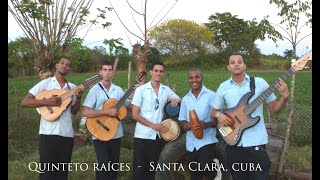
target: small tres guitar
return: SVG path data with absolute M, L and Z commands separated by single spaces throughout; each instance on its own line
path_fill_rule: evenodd
M 90 87 L 97 83 L 102 79 L 102 75 L 96 75 L 92 77 L 87 79 L 86 80 L 85 82 L 76 87 L 71 90 L 61 89 L 56 89 L 44 91 L 41 92 L 34 97 L 39 100 L 40 100 L 49 98 L 53 96 L 60 96 L 63 103 L 59 106 L 43 106 L 36 108 L 39 114 L 45 119 L 49 121 L 55 121 L 62 113 L 70 103 L 72 99 L 72 95 L 74 95 L 77 89 L 82 89 L 82 90 Z
M 243 131 L 253 126 L 259 122 L 260 118 L 259 116 L 255 117 L 256 118 L 251 118 L 251 113 L 268 97 L 273 93 L 276 88 L 276 81 L 267 89 L 253 101 L 249 105 L 248 102 L 253 94 L 250 92 L 246 93 L 240 100 L 238 104 L 233 108 L 227 109 L 222 112 L 227 116 L 233 121 L 233 125 L 229 126 L 223 126 L 218 123 L 217 127 L 221 135 L 224 140 L 228 145 L 232 146 L 236 145 L 240 141 Z M 311 52 L 310 52 L 291 64 L 292 67 L 286 72 L 280 78 L 284 81 L 293 75 L 295 71 L 302 70 L 306 64 L 308 60 L 312 60 L 312 56 Z
M 115 136 L 118 129 L 118 127 L 119 121 L 125 118 L 127 114 L 127 110 L 125 106 L 122 104 L 124 104 L 126 100 L 134 90 L 134 86 L 144 80 L 146 76 L 146 72 L 142 70 L 138 75 L 135 81 L 128 90 L 123 96 L 120 100 L 113 98 L 107 99 L 104 104 L 103 109 L 106 110 L 115 107 L 119 112 L 118 116 L 116 117 L 106 116 L 108 115 L 102 116 L 93 117 L 89 118 L 89 116 L 86 121 L 86 126 L 91 135 L 102 141 L 107 141 L 111 139 Z

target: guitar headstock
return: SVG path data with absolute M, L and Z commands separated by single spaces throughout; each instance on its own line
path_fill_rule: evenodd
M 292 68 L 296 71 L 301 70 L 303 69 L 307 62 L 307 61 L 312 60 L 312 52 L 310 52 L 304 55 L 296 61 L 291 64 Z
M 147 74 L 145 71 L 141 71 L 137 76 L 136 79 L 137 83 L 139 83 L 145 79 Z
M 96 75 L 85 80 L 83 84 L 82 82 L 82 84 L 84 88 L 85 89 L 93 86 L 99 82 L 101 79 L 102 81 L 102 77 L 99 73 L 99 75 Z

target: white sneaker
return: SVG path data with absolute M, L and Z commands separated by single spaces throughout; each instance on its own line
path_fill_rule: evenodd
M 220 169 L 217 171 L 217 174 L 215 178 L 213 179 L 216 180 L 221 180 L 222 178 L 222 173 Z M 214 158 L 213 160 L 217 165 L 217 167 L 220 167 L 220 164 L 218 159 Z

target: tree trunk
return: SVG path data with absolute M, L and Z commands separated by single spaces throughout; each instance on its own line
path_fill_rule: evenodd
M 54 58 L 53 54 L 56 53 L 52 51 L 55 51 L 49 47 L 48 47 L 43 44 L 41 45 L 36 46 L 37 49 L 36 52 L 37 59 L 36 59 L 34 68 L 38 71 L 38 74 L 41 79 L 44 79 L 48 77 L 52 77 L 54 73 L 53 72 L 53 67 L 52 63 L 54 59 Z
M 149 42 L 146 42 L 142 48 L 141 45 L 137 43 L 138 44 L 133 45 L 134 60 L 135 62 L 137 74 L 143 71 L 147 71 L 146 70 L 147 57 L 151 52 L 149 45 Z M 146 80 L 144 78 L 143 82 L 144 84 Z

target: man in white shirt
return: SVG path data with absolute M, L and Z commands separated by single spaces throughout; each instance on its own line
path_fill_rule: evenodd
M 41 180 L 50 180 L 55 179 L 64 180 L 68 180 L 68 172 L 66 163 L 70 163 L 71 159 L 73 146 L 74 144 L 73 139 L 74 133 L 72 125 L 72 115 L 75 115 L 79 111 L 82 94 L 82 89 L 76 89 L 76 95 L 72 95 L 72 100 L 65 111 L 54 121 L 49 121 L 41 116 L 39 134 L 40 134 L 39 147 L 40 163 L 42 167 L 46 167 L 43 173 L 39 173 Z M 42 91 L 57 89 L 66 89 L 70 90 L 76 87 L 76 85 L 67 81 L 65 77 L 71 70 L 71 61 L 67 58 L 62 58 L 55 66 L 56 70 L 54 76 L 41 81 L 32 88 L 27 96 L 22 101 L 21 105 L 24 107 L 35 108 L 45 106 L 61 106 L 62 101 L 60 96 L 53 96 L 49 98 L 39 100 L 34 97 Z M 59 170 L 51 169 L 54 165 L 59 168 Z
M 151 80 L 147 83 L 137 88 L 134 95 L 132 102 L 132 116 L 135 121 L 137 121 L 135 130 L 134 139 L 133 171 L 134 177 L 133 179 L 139 180 L 143 179 L 154 180 L 155 172 L 150 170 L 150 162 L 157 163 L 160 153 L 164 144 L 164 142 L 160 137 L 159 133 L 169 131 L 161 123 L 164 116 L 164 107 L 167 102 L 170 101 L 172 106 L 176 106 L 180 100 L 178 96 L 167 86 L 161 84 L 161 79 L 164 73 L 164 63 L 159 61 L 152 64 L 150 72 L 151 76 Z

